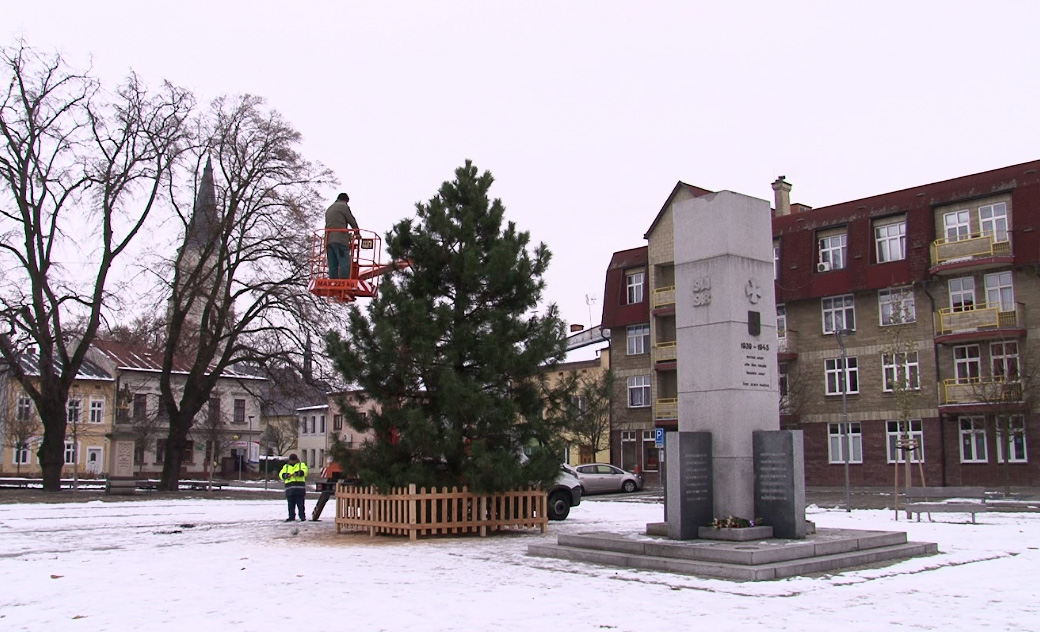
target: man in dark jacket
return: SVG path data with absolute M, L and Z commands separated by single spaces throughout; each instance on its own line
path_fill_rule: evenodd
M 354 233 L 347 231 L 347 227 L 357 230 L 358 225 L 348 204 L 349 196 L 345 193 L 340 193 L 335 202 L 326 210 L 326 234 L 328 269 L 329 279 L 338 279 L 351 278 L 351 244 Z
M 298 515 L 300 521 L 306 521 L 305 515 L 304 502 L 306 491 L 306 478 L 308 474 L 308 468 L 306 464 L 299 461 L 296 453 L 291 453 L 288 461 L 280 471 L 279 478 L 285 483 L 285 493 L 288 505 L 288 517 L 285 522 L 294 521 L 294 509 Z

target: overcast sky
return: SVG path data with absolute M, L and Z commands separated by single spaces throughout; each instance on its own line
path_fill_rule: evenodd
M 873 2 L 521 2 L 453 1 L 305 2 L 186 0 L 168 3 L 41 0 L 4 5 L 5 45 L 21 36 L 33 47 L 61 51 L 72 63 L 93 63 L 94 72 L 111 86 L 132 69 L 153 85 L 165 79 L 193 90 L 202 102 L 222 94 L 261 94 L 304 134 L 304 153 L 334 170 L 362 226 L 383 233 L 401 218 L 413 216 L 415 202 L 428 200 L 468 157 L 497 178 L 491 194 L 504 200 L 508 217 L 554 252 L 546 294 L 569 323 L 598 324 L 605 270 L 613 251 L 644 245 L 643 235 L 678 179 L 712 190 L 731 190 L 772 201 L 771 181 L 782 174 L 793 184 L 792 200 L 817 207 L 1040 158 L 1040 36 L 1040 3 L 1029 0 Z

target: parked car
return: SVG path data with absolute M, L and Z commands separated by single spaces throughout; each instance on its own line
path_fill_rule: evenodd
M 578 465 L 573 470 L 581 484 L 583 493 L 588 494 L 624 491 L 625 492 L 633 492 L 643 488 L 644 480 L 642 475 L 627 471 L 613 465 L 601 463 Z
M 563 520 L 567 518 L 571 507 L 579 505 L 582 494 L 581 484 L 574 472 L 565 466 L 561 466 L 561 470 L 552 488 L 549 489 L 548 502 L 548 516 L 550 520 Z

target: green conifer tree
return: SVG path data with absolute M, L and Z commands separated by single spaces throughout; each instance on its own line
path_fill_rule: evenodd
M 417 218 L 400 221 L 387 235 L 387 249 L 392 260 L 409 260 L 410 267 L 383 279 L 379 295 L 369 303 L 366 314 L 351 305 L 346 333 L 331 332 L 327 340 L 331 356 L 342 375 L 381 405 L 381 412 L 365 417 L 347 412 L 348 421 L 359 433 L 372 428 L 377 439 L 364 445 L 355 464 L 362 481 L 384 489 L 413 483 L 426 487 L 468 485 L 473 491 L 492 492 L 554 480 L 558 472 L 561 430 L 553 417 L 544 415 L 537 375 L 563 359 L 566 335 L 555 305 L 537 313 L 550 253 L 543 243 L 529 250 L 529 233 L 518 232 L 513 222 L 505 223 L 502 200 L 487 197 L 494 178 L 467 161 L 427 204 L 417 203 Z

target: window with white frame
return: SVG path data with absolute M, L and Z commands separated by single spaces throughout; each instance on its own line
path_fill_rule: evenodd
M 320 424 L 319 431 L 322 435 L 326 433 L 326 416 L 324 415 L 320 415 L 319 420 L 320 418 Z
M 997 461 L 1002 463 L 1007 453 L 1009 463 L 1027 463 L 1025 428 L 1025 421 L 1023 416 L 1019 415 L 1008 416 L 997 416 Z
M 991 375 L 995 378 L 999 378 L 1010 381 L 1017 380 L 1019 375 L 1019 366 L 1018 343 L 1014 341 L 1009 341 L 1005 342 L 995 342 L 990 344 L 990 354 L 992 369 Z
M 76 444 L 72 441 L 64 441 L 64 464 L 74 464 L 77 462 L 76 451 Z
M 970 212 L 966 209 L 943 213 L 944 234 L 947 240 L 952 241 L 958 241 L 970 237 Z
M 1006 203 L 1003 202 L 979 207 L 980 231 L 985 235 L 992 235 L 995 242 L 1004 242 L 1008 241 L 1008 220 Z
M 984 279 L 987 307 L 991 308 L 996 307 L 1002 312 L 1014 311 L 1015 305 L 1012 277 L 1012 273 L 1008 271 L 984 275 Z
M 78 398 L 70 398 L 67 401 L 67 422 L 71 425 L 77 424 L 81 421 L 82 401 Z
M 905 455 L 910 453 L 910 463 L 924 462 L 924 440 L 921 419 L 906 422 L 892 421 L 886 421 L 887 463 L 902 463 L 906 460 Z
M 859 392 L 858 385 L 858 357 L 847 357 L 847 372 L 843 366 L 842 358 L 825 359 L 825 378 L 827 395 L 840 395 L 844 386 L 845 392 L 849 394 L 855 394 Z
M 104 419 L 105 399 L 92 398 L 90 402 L 89 419 L 89 423 L 94 424 L 100 424 L 104 423 Z
M 645 273 L 642 271 L 630 271 L 625 273 L 626 281 L 626 300 L 627 304 L 634 304 L 643 302 L 645 282 Z
M 878 294 L 880 321 L 881 326 L 888 326 L 915 322 L 916 318 L 914 294 L 911 286 L 879 290 Z
M 843 296 L 825 297 L 821 301 L 823 328 L 823 333 L 832 334 L 836 330 L 855 330 L 855 320 L 854 297 L 851 293 Z
M 774 276 L 774 280 L 778 280 L 780 271 L 780 249 L 779 242 L 774 241 L 773 248 L 773 260 Z
M 627 327 L 627 355 L 637 355 L 644 354 L 649 352 L 649 345 L 650 329 L 649 324 L 644 324 L 640 325 L 632 325 Z
M 842 423 L 828 423 L 829 445 L 829 464 L 845 464 L 845 449 L 847 446 L 849 463 L 859 464 L 863 462 L 862 457 L 862 437 L 861 424 L 857 422 L 850 422 L 848 426 L 846 441 L 842 442 Z
M 306 434 L 308 425 L 306 416 L 302 415 L 300 418 L 300 434 Z
M 909 353 L 882 354 L 883 380 L 883 392 L 893 392 L 902 384 L 902 390 L 920 390 L 920 380 L 918 358 L 918 352 L 907 352 Z
M 979 345 L 963 345 L 954 347 L 955 376 L 958 383 L 970 383 L 978 380 L 981 374 L 980 350 Z
M 954 312 L 969 311 L 974 309 L 975 297 L 975 286 L 973 277 L 951 278 L 948 284 L 950 300 L 950 306 Z
M 874 226 L 877 262 L 881 263 L 906 259 L 906 223 L 904 215 L 896 218 L 875 221 Z
M 628 376 L 628 408 L 649 407 L 651 404 L 651 380 L 650 375 Z
M 776 308 L 776 314 L 777 334 L 778 338 L 785 338 L 787 331 L 786 306 L 782 304 L 778 304 Z
M 22 422 L 27 421 L 32 418 L 33 412 L 33 404 L 31 398 L 24 394 L 20 394 L 17 399 L 16 410 L 16 420 Z
M 246 400 L 241 398 L 235 398 L 233 401 L 233 416 L 232 423 L 239 424 L 244 424 L 246 421 Z
M 29 464 L 30 454 L 30 448 L 28 442 L 24 442 L 21 446 L 17 446 L 12 450 L 13 456 L 12 465 L 25 465 Z
M 789 368 L 787 363 L 779 363 L 778 368 L 778 388 L 780 399 L 780 412 L 785 413 L 790 412 L 791 405 L 790 392 L 790 381 Z
M 983 463 L 988 462 L 986 441 L 985 420 L 982 416 L 960 416 L 959 421 L 961 463 Z
M 846 264 L 847 235 L 842 228 L 842 232 L 834 234 L 822 234 L 818 239 L 818 262 L 825 265 L 831 270 L 844 269 Z

